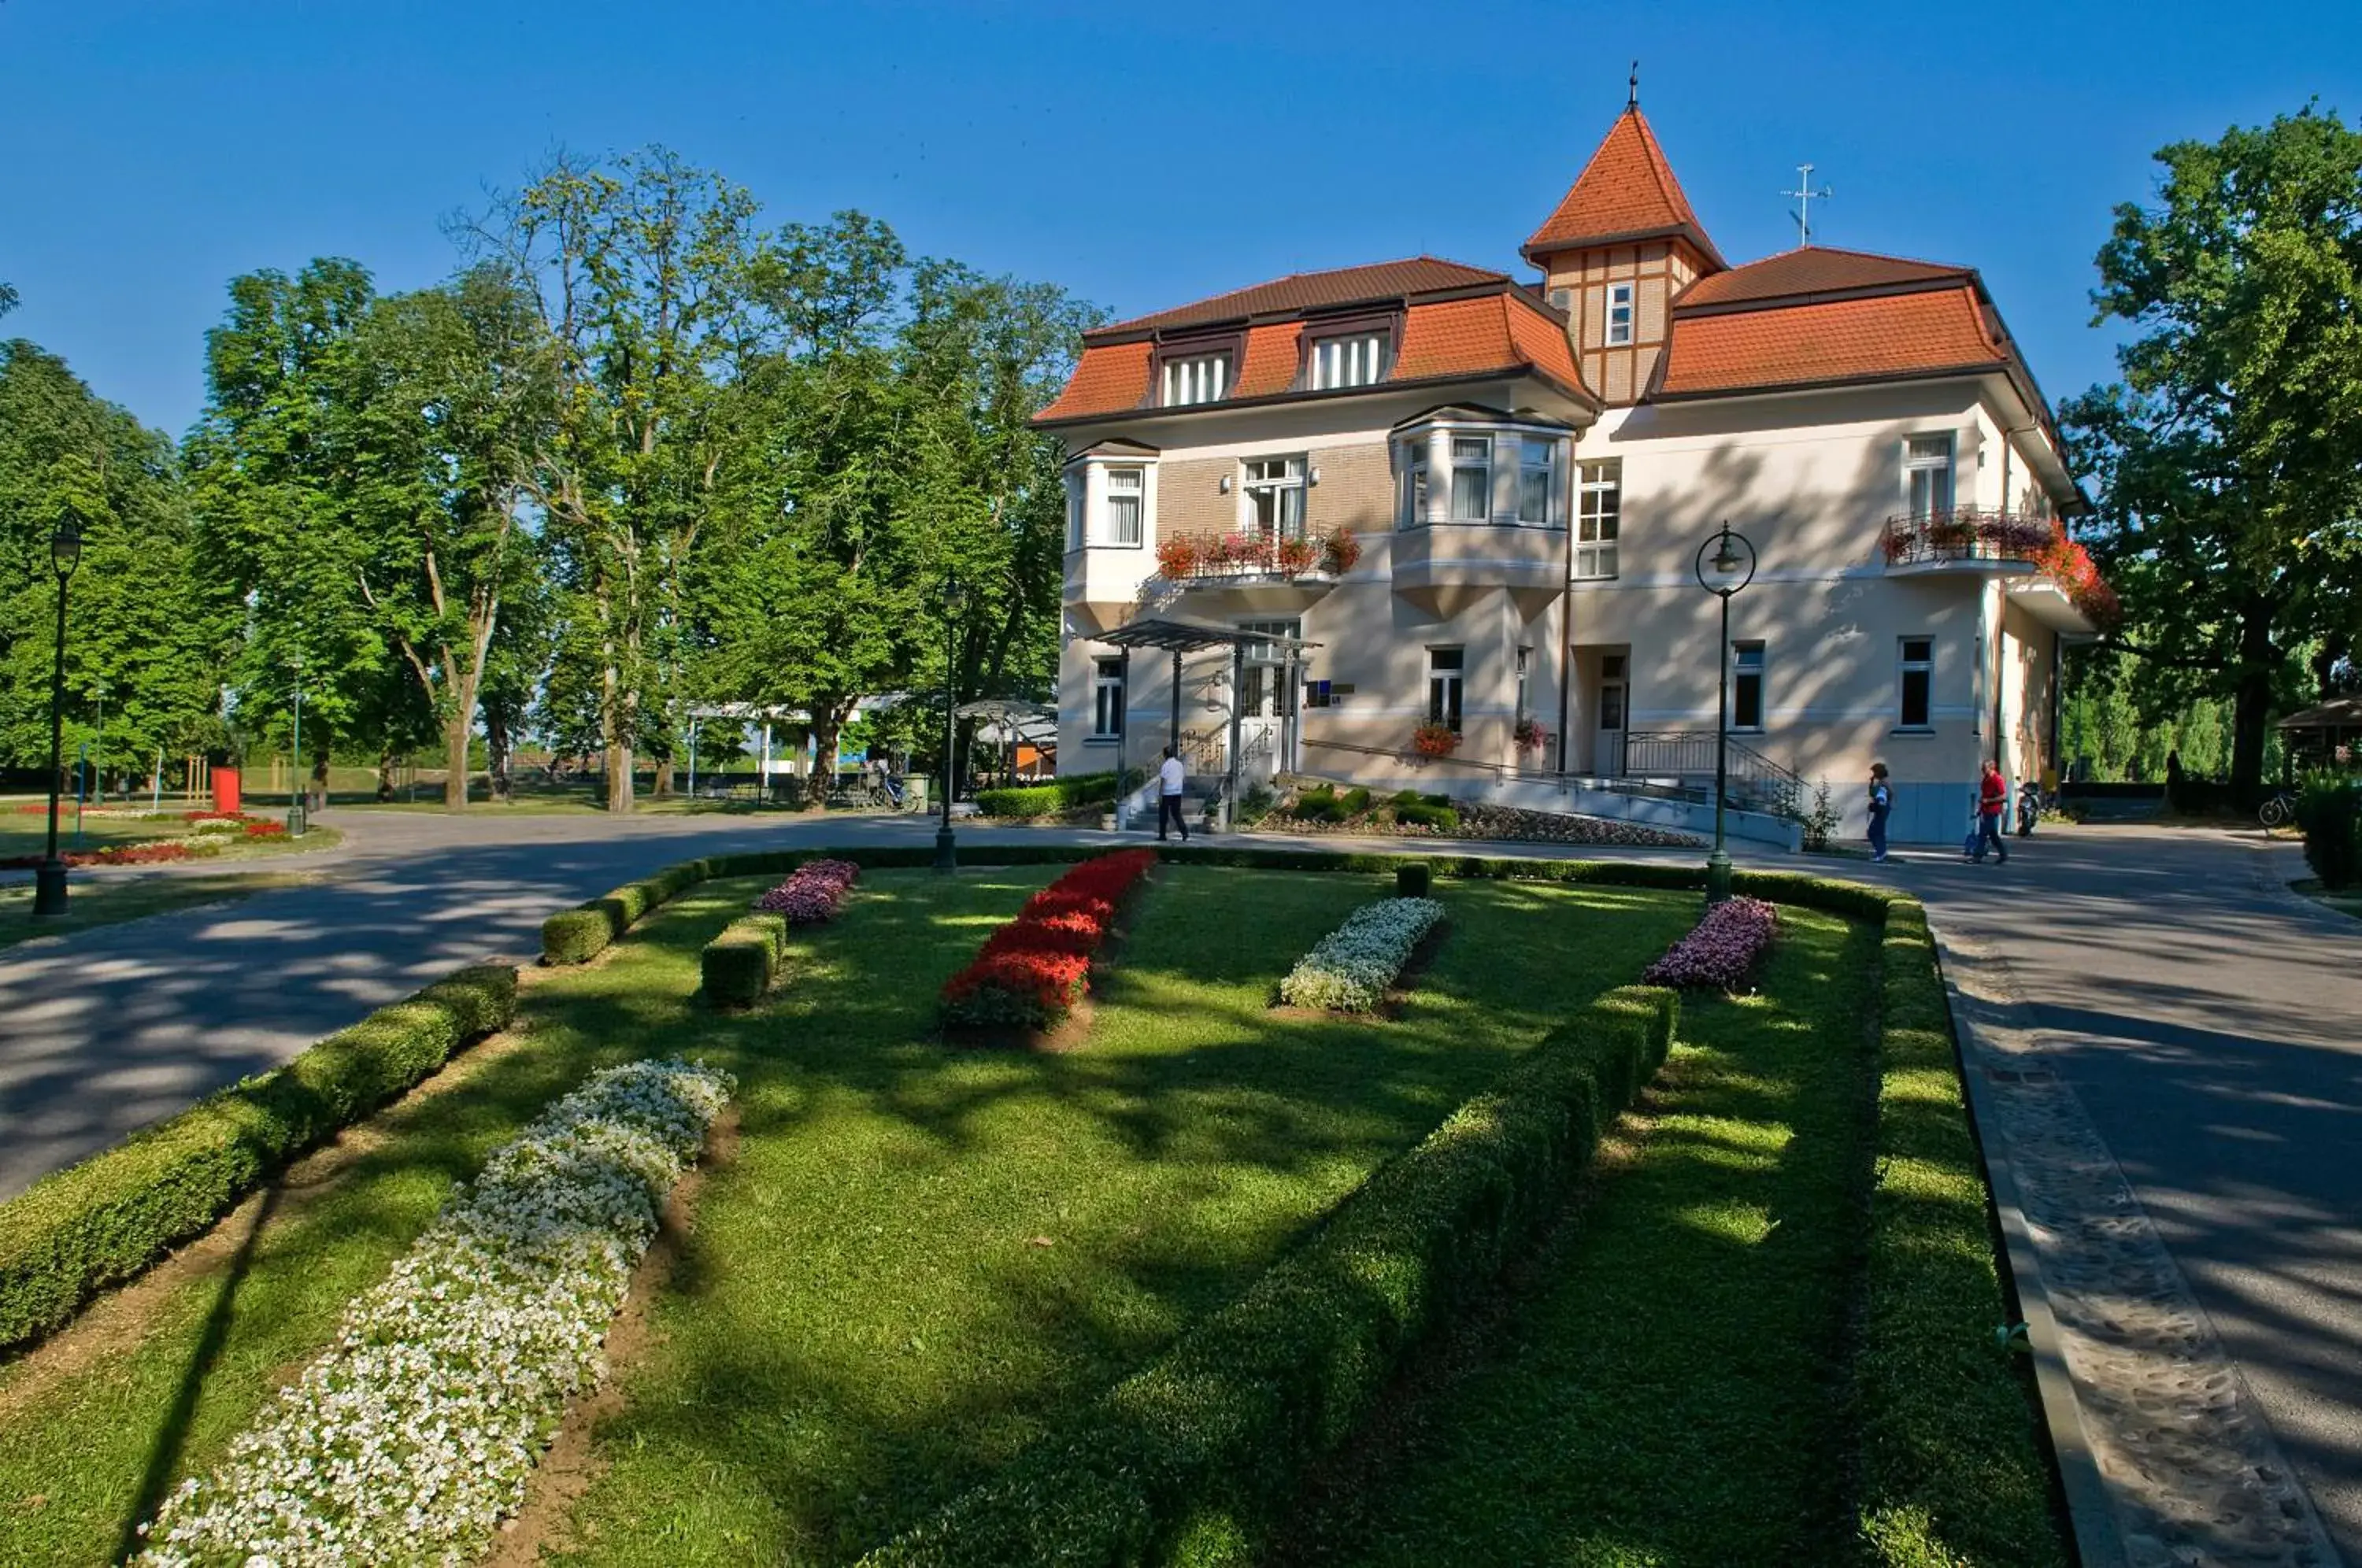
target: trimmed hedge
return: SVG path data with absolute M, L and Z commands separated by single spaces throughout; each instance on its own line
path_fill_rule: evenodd
M 1062 777 L 1042 785 L 977 790 L 974 799 L 981 816 L 999 818 L 1017 818 L 1055 815 L 1091 805 L 1113 802 L 1117 794 L 1116 774 L 1109 771 Z
M 1431 884 L 1430 867 L 1424 862 L 1413 861 L 1396 866 L 1395 872 L 1396 897 L 1409 899 L 1422 899 L 1429 896 Z
M 723 1007 L 746 1007 L 758 1000 L 772 983 L 785 949 L 789 926 L 784 915 L 758 911 L 734 922 L 701 950 L 701 985 L 710 1002 Z
M 1860 1452 L 1857 1517 L 1871 1562 L 1883 1568 L 1949 1568 L 1967 1562 L 2064 1565 L 2070 1558 L 2052 1511 L 2048 1470 L 2021 1382 L 1992 1331 L 2005 1318 L 1982 1162 L 1965 1105 L 1946 997 L 1923 907 L 1898 896 L 1885 907 L 1875 1186 L 1871 1194 L 1864 1315 L 1854 1370 Z
M 506 1025 L 514 1015 L 516 970 L 504 965 L 468 967 L 320 1041 L 282 1066 L 240 1082 L 102 1153 L 45 1178 L 0 1209 L 0 1351 L 23 1345 L 63 1325 L 94 1293 L 137 1275 L 172 1246 L 200 1233 L 274 1172 L 353 1121 L 410 1089 L 465 1045 Z
M 936 1517 L 861 1560 L 866 1568 L 1253 1561 L 1257 1535 L 1291 1494 L 1303 1461 L 1341 1442 L 1368 1413 L 1409 1347 L 1490 1286 L 1503 1264 L 1551 1219 L 1594 1152 L 1601 1130 L 1663 1061 L 1678 1016 L 1672 993 L 1636 987 L 1610 993 L 1557 1032 L 1416 1147 L 1374 1172 L 1306 1242 L 1275 1264 L 1235 1302 L 1194 1323 L 1164 1354 L 1102 1397 L 1071 1431 L 1038 1445 Z

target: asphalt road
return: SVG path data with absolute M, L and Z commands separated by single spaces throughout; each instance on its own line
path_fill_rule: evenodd
M 1896 882 L 1921 893 L 1939 928 L 1984 942 L 2008 960 L 2025 995 L 2023 1026 L 2042 1032 L 2240 1369 L 2342 1551 L 2362 1564 L 2362 924 L 2285 890 L 2303 868 L 2292 847 L 2245 834 L 2123 825 L 2037 834 L 2005 867 L 1964 865 L 1954 854 L 1909 851 L 1886 867 L 1742 853 L 1741 860 Z M 327 881 L 0 952 L 0 1198 L 234 1079 L 283 1060 L 313 1041 L 465 961 L 532 957 L 545 914 L 689 855 L 765 845 L 925 842 L 933 824 L 914 819 L 470 818 L 342 812 L 348 845 L 321 861 Z M 1548 856 L 1668 853 L 1468 845 Z M 964 839 L 1044 836 L 1039 831 L 962 829 Z

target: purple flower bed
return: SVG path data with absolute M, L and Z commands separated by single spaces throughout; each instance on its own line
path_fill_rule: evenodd
M 753 900 L 754 910 L 784 915 L 791 925 L 823 923 L 835 916 L 858 876 L 858 867 L 849 862 L 825 859 L 809 862 L 798 867 L 787 880 Z
M 1712 988 L 1734 993 L 1745 988 L 1754 970 L 1771 944 L 1778 922 L 1774 906 L 1760 900 L 1736 896 L 1709 907 L 1696 925 L 1649 967 L 1642 977 L 1645 983 L 1685 989 Z

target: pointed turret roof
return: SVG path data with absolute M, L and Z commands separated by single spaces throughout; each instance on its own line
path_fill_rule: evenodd
M 1533 262 L 1550 252 L 1667 237 L 1681 237 L 1696 248 L 1715 271 L 1727 265 L 1699 222 L 1637 102 L 1621 114 L 1557 208 L 1523 247 L 1522 254 Z

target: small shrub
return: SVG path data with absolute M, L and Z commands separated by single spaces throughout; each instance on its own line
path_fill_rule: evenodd
M 1431 877 L 1429 864 L 1414 861 L 1398 866 L 1396 869 L 1396 897 L 1407 899 L 1426 899 L 1429 894 Z
M 603 949 L 612 939 L 608 915 L 598 909 L 579 908 L 560 911 L 546 918 L 542 926 L 543 962 L 551 965 L 582 964 Z
M 2362 883 L 2362 778 L 2319 772 L 2308 777 L 2296 801 L 2296 817 L 2302 834 L 2306 861 L 2325 889 L 2341 889 Z
M 1433 804 L 1423 799 L 1409 804 L 1394 807 L 1396 821 L 1425 826 L 1440 834 L 1448 835 L 1456 833 L 1460 826 L 1459 812 L 1452 806 Z
M 1370 809 L 1372 799 L 1371 792 L 1365 788 L 1356 786 L 1339 798 L 1339 804 L 1342 807 L 1344 815 L 1348 817 L 1360 815 Z
M 979 813 L 987 817 L 1017 818 L 1052 815 L 1113 801 L 1119 792 L 1117 775 L 1111 771 L 1064 776 L 1038 785 L 978 790 L 975 798 Z
M 756 912 L 736 920 L 701 951 L 701 977 L 708 1001 L 721 1007 L 746 1007 L 759 999 L 771 984 L 785 947 L 789 919 L 778 913 Z

